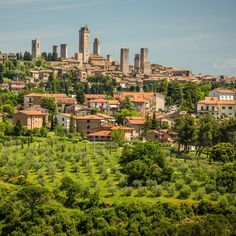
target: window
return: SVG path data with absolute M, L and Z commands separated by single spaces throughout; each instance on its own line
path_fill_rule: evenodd
M 203 110 L 203 106 L 201 106 L 201 110 Z
M 64 118 L 62 118 L 62 121 L 64 121 Z
M 225 106 L 222 106 L 223 111 L 225 108 Z
M 87 123 L 90 123 L 90 120 L 87 120 Z
M 232 110 L 232 106 L 229 106 L 229 109 Z
M 90 129 L 90 126 L 88 124 L 87 129 Z
M 209 106 L 206 106 L 206 110 L 208 111 L 209 110 Z
M 212 111 L 216 110 L 215 109 L 214 105 L 213 107 L 212 105 Z

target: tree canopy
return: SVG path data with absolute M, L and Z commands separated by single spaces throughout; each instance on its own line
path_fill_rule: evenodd
M 222 162 L 222 163 L 231 162 L 235 160 L 236 158 L 236 153 L 234 148 L 232 144 L 228 143 L 225 143 L 221 142 L 223 143 L 219 143 L 214 146 L 213 147 L 210 154 L 210 158 L 215 161 Z
M 46 109 L 48 109 L 51 114 L 55 114 L 56 112 L 57 105 L 54 98 L 47 97 L 43 97 L 41 102 L 41 106 Z
M 120 164 L 122 165 L 124 173 L 128 175 L 129 179 L 129 183 L 131 183 L 135 180 L 140 180 L 144 182 L 150 179 L 155 180 L 160 183 L 163 181 L 170 181 L 172 177 L 173 171 L 170 167 L 167 166 L 164 152 L 160 146 L 161 144 L 150 142 L 135 144 L 132 146 L 127 145 L 124 149 L 120 158 Z

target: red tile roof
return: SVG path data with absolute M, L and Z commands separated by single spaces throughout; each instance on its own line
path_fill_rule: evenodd
M 74 98 L 66 97 L 60 98 L 62 97 L 56 97 L 55 99 L 56 103 L 61 104 L 75 104 L 76 103 L 76 99 Z
M 46 116 L 47 114 L 40 111 L 27 111 L 23 110 L 18 112 L 21 113 L 31 116 Z
M 64 98 L 68 96 L 65 94 L 43 94 L 35 93 L 31 93 L 24 96 L 27 97 L 44 97 L 42 96 L 46 97 L 59 98 Z
M 133 98 L 129 101 L 136 103 L 146 103 L 147 101 L 147 100 L 143 98 L 139 98 L 135 97 L 136 98 Z
M 126 117 L 126 119 L 130 124 L 137 125 L 144 125 L 145 123 L 145 118 L 143 117 Z
M 111 105 L 119 105 L 121 103 L 117 100 L 108 100 L 108 104 Z
M 112 125 L 111 130 L 118 130 L 131 131 L 135 129 L 123 126 L 113 126 Z
M 92 137 L 95 136 L 105 137 L 110 136 L 112 131 L 102 130 L 100 131 L 94 132 L 87 135 L 91 137 L 92 135 Z
M 234 94 L 235 92 L 235 91 L 228 89 L 220 88 L 216 88 L 216 91 L 220 93 L 230 94 Z
M 75 119 L 80 120 L 102 120 L 104 119 L 96 115 L 88 115 L 86 116 L 81 116 L 75 117 Z
M 104 94 L 85 94 L 85 98 L 88 100 L 94 99 L 101 98 L 105 99 L 106 95 Z
M 154 92 L 124 92 L 120 94 L 122 95 L 120 96 L 126 97 L 130 96 L 131 97 L 138 97 L 149 98 L 156 95 L 155 94 Z
M 236 100 L 220 100 L 216 97 L 205 97 L 205 99 L 198 102 L 198 104 L 213 105 L 236 105 Z

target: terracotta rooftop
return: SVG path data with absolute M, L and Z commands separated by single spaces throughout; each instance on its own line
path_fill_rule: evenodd
M 156 93 L 152 92 L 123 92 L 124 95 L 128 95 L 129 97 L 129 95 L 131 96 L 135 95 L 133 96 L 138 95 L 143 95 L 152 96 Z
M 60 98 L 62 97 L 55 97 L 55 101 L 60 104 L 75 104 L 76 103 L 76 99 L 75 98 L 65 97 Z
M 198 104 L 213 105 L 236 105 L 236 100 L 219 100 L 218 98 L 214 97 L 206 97 L 205 99 L 198 102 Z
M 136 103 L 145 103 L 148 101 L 146 99 L 142 98 L 135 97 L 133 98 L 129 101 Z
M 145 118 L 143 117 L 126 117 L 126 121 L 127 119 L 129 123 L 135 125 L 141 125 L 145 124 Z
M 86 116 L 79 116 L 75 118 L 78 120 L 102 120 L 104 119 L 96 115 L 88 115 Z
M 106 95 L 104 94 L 85 94 L 85 98 L 88 100 L 94 99 L 101 98 L 105 99 Z
M 94 132 L 87 135 L 91 137 L 92 135 L 92 137 L 95 136 L 105 137 L 110 136 L 112 131 L 105 130 L 101 130 L 101 131 Z
M 132 128 L 131 128 L 123 126 L 113 126 L 112 125 L 111 130 L 119 130 L 130 131 L 134 129 Z
M 233 94 L 235 93 L 235 91 L 228 89 L 220 88 L 216 88 L 216 91 L 220 93 Z
M 27 97 L 44 97 L 42 96 L 46 97 L 59 98 L 64 98 L 68 96 L 65 94 L 43 94 L 35 93 L 31 93 L 24 96 Z
M 108 104 L 113 105 L 119 105 L 121 103 L 117 100 L 108 100 Z
M 27 111 L 29 110 L 25 111 L 27 110 L 23 110 L 18 112 L 31 116 L 43 116 L 47 115 L 47 114 L 41 111 Z

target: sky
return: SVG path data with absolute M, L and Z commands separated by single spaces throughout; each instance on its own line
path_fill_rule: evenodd
M 114 59 L 119 61 L 120 48 L 125 47 L 130 48 L 130 63 L 133 64 L 134 53 L 139 53 L 141 47 L 149 48 L 149 62 L 168 66 L 175 66 L 181 68 L 191 69 L 196 74 L 229 75 L 236 76 L 236 0 L 113 0 L 0 0 L 0 51 L 5 52 L 31 51 L 31 40 L 37 37 L 41 42 L 41 52 L 52 52 L 52 45 L 58 45 L 62 43 L 68 43 L 70 57 L 78 50 L 79 29 L 87 23 L 91 33 L 91 49 L 93 40 L 96 36 L 100 39 L 102 50 L 102 55 L 111 54 Z

